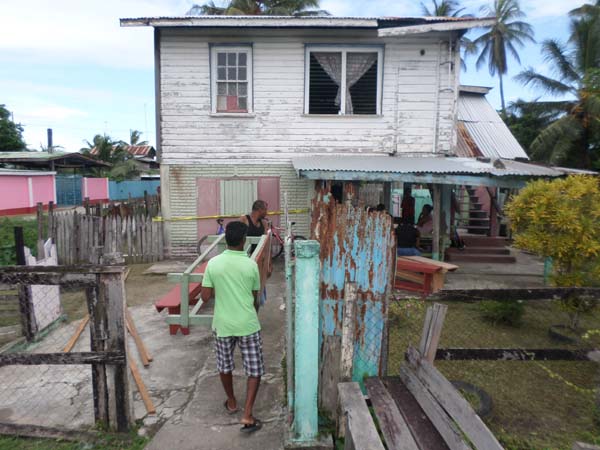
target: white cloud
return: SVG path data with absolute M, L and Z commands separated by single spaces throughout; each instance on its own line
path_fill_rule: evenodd
M 120 28 L 119 18 L 160 15 L 183 15 L 190 7 L 192 0 L 95 0 L 91 1 L 71 0 L 59 0 L 51 2 L 44 0 L 32 0 L 27 2 L 5 2 L 0 9 L 0 27 L 2 34 L 0 41 L 0 50 L 6 58 L 36 61 L 77 64 L 95 63 L 108 66 L 129 67 L 153 67 L 153 55 L 152 29 L 147 27 L 137 28 Z

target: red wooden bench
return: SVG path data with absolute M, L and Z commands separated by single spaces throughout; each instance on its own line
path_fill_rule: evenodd
M 419 292 L 424 296 L 431 294 L 434 289 L 433 285 L 434 275 L 442 270 L 440 266 L 419 261 L 415 261 L 398 257 L 396 264 L 396 275 L 394 285 L 395 289 Z
M 181 294 L 181 285 L 179 284 L 154 304 L 158 312 L 160 312 L 167 307 L 169 314 L 180 314 Z M 199 301 L 198 297 L 201 291 L 201 283 L 194 283 L 190 282 L 188 288 L 189 305 L 193 306 Z M 182 327 L 176 324 L 169 324 L 169 330 L 171 335 L 176 335 L 180 328 L 183 335 L 188 335 L 190 331 L 188 327 Z M 204 272 L 209 261 L 205 261 L 196 268 L 192 273 L 204 273 Z

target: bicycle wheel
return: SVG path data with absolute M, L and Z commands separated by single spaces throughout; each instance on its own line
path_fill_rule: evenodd
M 198 241 L 196 249 L 198 255 L 201 255 L 203 252 L 203 247 L 202 247 L 205 241 L 206 241 L 208 237 L 209 236 L 205 235 Z
M 271 238 L 271 258 L 274 259 L 278 257 L 283 253 L 284 247 L 282 243 L 277 237 L 273 236 Z

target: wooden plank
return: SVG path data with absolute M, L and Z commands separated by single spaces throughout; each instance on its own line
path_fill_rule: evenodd
M 133 264 L 132 247 L 132 221 L 131 216 L 127 216 L 125 222 L 126 241 L 128 262 Z
M 95 283 L 93 286 L 86 289 L 86 297 L 90 322 L 90 349 L 97 352 L 105 350 L 105 336 L 104 325 L 107 319 L 106 315 L 105 296 L 99 294 L 99 287 Z M 95 419 L 96 423 L 109 424 L 109 410 L 108 387 L 106 375 L 106 366 L 102 364 L 92 364 L 92 382 Z
M 59 285 L 82 286 L 86 286 L 95 284 L 96 280 L 95 276 L 91 274 L 86 275 L 63 273 L 42 273 L 14 272 L 5 272 L 6 267 L 0 269 L 0 282 L 4 283 L 15 284 L 22 283 L 24 289 L 29 285 Z M 21 312 L 26 315 L 29 312 L 30 308 L 29 298 L 22 288 L 19 288 L 19 296 L 22 307 Z
M 73 243 L 73 247 L 76 261 L 81 262 L 85 260 L 84 256 L 86 253 L 85 249 L 81 247 L 80 242 L 81 225 L 82 223 L 81 216 L 75 211 L 73 215 L 74 223 L 74 229 L 73 234 L 71 238 Z
M 100 279 L 100 287 L 99 291 L 106 304 L 105 341 L 106 350 L 125 354 L 127 360 L 126 349 L 126 339 L 125 312 L 126 303 L 123 273 L 116 274 L 101 274 Z M 112 388 L 109 392 L 109 422 L 110 426 L 120 432 L 128 431 L 133 421 L 129 385 L 127 374 L 127 362 L 107 367 L 107 375 L 114 381 L 108 385 Z
M 421 335 L 420 343 L 418 348 L 421 353 L 424 353 L 426 348 L 428 336 L 431 325 L 433 314 L 433 308 L 427 308 L 423 328 Z
M 319 373 L 319 406 L 335 419 L 338 404 L 337 399 L 337 385 L 340 380 L 340 357 L 342 342 L 341 336 L 325 336 L 323 340 L 321 361 Z
M 80 322 L 75 332 L 66 345 L 62 351 L 67 353 L 70 352 L 76 343 L 89 321 L 89 315 L 86 314 L 86 315 Z
M 147 367 L 152 359 L 148 353 L 146 348 L 136 328 L 132 318 L 128 310 L 126 312 L 126 326 L 128 331 L 134 339 L 140 358 L 144 367 Z
M 123 353 L 113 352 L 82 352 L 66 353 L 61 352 L 57 353 L 9 353 L 0 355 L 0 367 L 11 365 L 68 365 L 91 364 L 103 363 L 104 364 L 121 364 L 125 361 L 125 357 Z
M 165 257 L 164 242 L 164 235 L 165 229 L 163 225 L 163 222 L 156 222 L 157 227 L 158 231 L 158 240 L 157 238 L 158 244 L 158 259 L 162 261 Z
M 393 399 L 379 378 L 373 378 L 365 379 L 365 386 L 377 417 L 379 426 L 384 437 L 387 449 L 390 450 L 420 450 L 410 431 L 407 424 Z
M 440 372 L 428 361 L 420 358 L 419 354 L 414 348 L 410 347 L 407 354 L 409 356 L 408 360 L 413 372 L 425 388 L 434 395 L 437 401 L 460 427 L 477 449 L 496 450 L 502 450 L 503 448 L 491 432 L 476 413 L 468 402 Z
M 418 284 L 424 284 L 425 280 L 425 276 L 422 274 L 407 271 L 403 270 L 397 270 L 396 273 L 396 277 L 414 282 Z M 436 275 L 438 274 L 433 274 Z
M 431 308 L 433 308 L 433 317 L 431 323 L 431 327 L 424 354 L 422 353 L 424 358 L 431 363 L 433 363 L 440 339 L 444 321 L 447 311 L 447 306 L 436 302 Z
M 463 439 L 460 431 L 433 396 L 421 382 L 411 369 L 404 365 L 400 369 L 400 378 L 419 404 L 429 419 L 433 424 L 451 450 L 471 450 L 471 448 Z
M 346 418 L 346 424 L 344 428 L 344 433 L 346 442 L 350 442 L 356 450 L 384 450 L 384 447 L 380 439 L 358 383 L 354 382 L 338 383 L 338 391 L 340 411 L 340 417 Z
M 450 450 L 442 437 L 433 424 L 429 419 L 417 401 L 399 377 L 394 377 L 386 377 L 382 379 L 384 385 L 391 396 L 410 430 L 412 436 L 417 443 L 420 449 L 433 450 Z
M 44 246 L 45 239 L 44 226 L 44 220 L 43 203 L 39 202 L 37 204 L 37 259 L 45 259 Z
M 512 288 L 498 289 L 480 289 L 458 290 L 444 290 L 440 291 L 430 298 L 433 300 L 440 301 L 482 301 L 486 300 L 503 301 L 526 300 L 549 300 L 557 298 L 565 298 L 573 295 L 588 296 L 596 299 L 600 299 L 600 288 L 579 288 L 575 287 L 563 288 L 553 288 L 511 289 Z
M 340 360 L 340 376 L 343 381 L 349 381 L 352 377 L 354 353 L 354 340 L 356 323 L 355 314 L 355 308 L 357 297 L 357 283 L 346 283 L 344 287 L 344 307 L 342 327 L 341 355 Z
M 496 361 L 530 361 L 534 360 L 549 361 L 582 361 L 591 360 L 590 355 L 595 349 L 580 349 L 576 350 L 560 349 L 527 349 L 505 348 L 444 348 L 436 350 L 436 360 L 460 361 L 471 360 Z
M 430 264 L 438 266 L 447 271 L 453 271 L 458 270 L 459 266 L 450 263 L 439 261 L 424 257 L 420 256 L 403 256 L 398 258 L 400 258 Z
M 156 409 L 154 405 L 143 381 L 138 369 L 137 365 L 132 358 L 129 358 L 128 362 L 130 370 L 132 374 L 141 397 L 143 401 L 148 414 L 156 414 Z

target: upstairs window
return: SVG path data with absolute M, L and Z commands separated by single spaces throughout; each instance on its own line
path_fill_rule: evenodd
M 251 47 L 246 46 L 242 47 L 212 47 L 212 72 L 211 76 L 212 84 L 212 113 L 250 113 L 252 108 L 252 56 Z
M 382 48 L 378 47 L 316 47 L 307 47 L 305 114 L 357 115 L 376 115 L 381 113 Z

